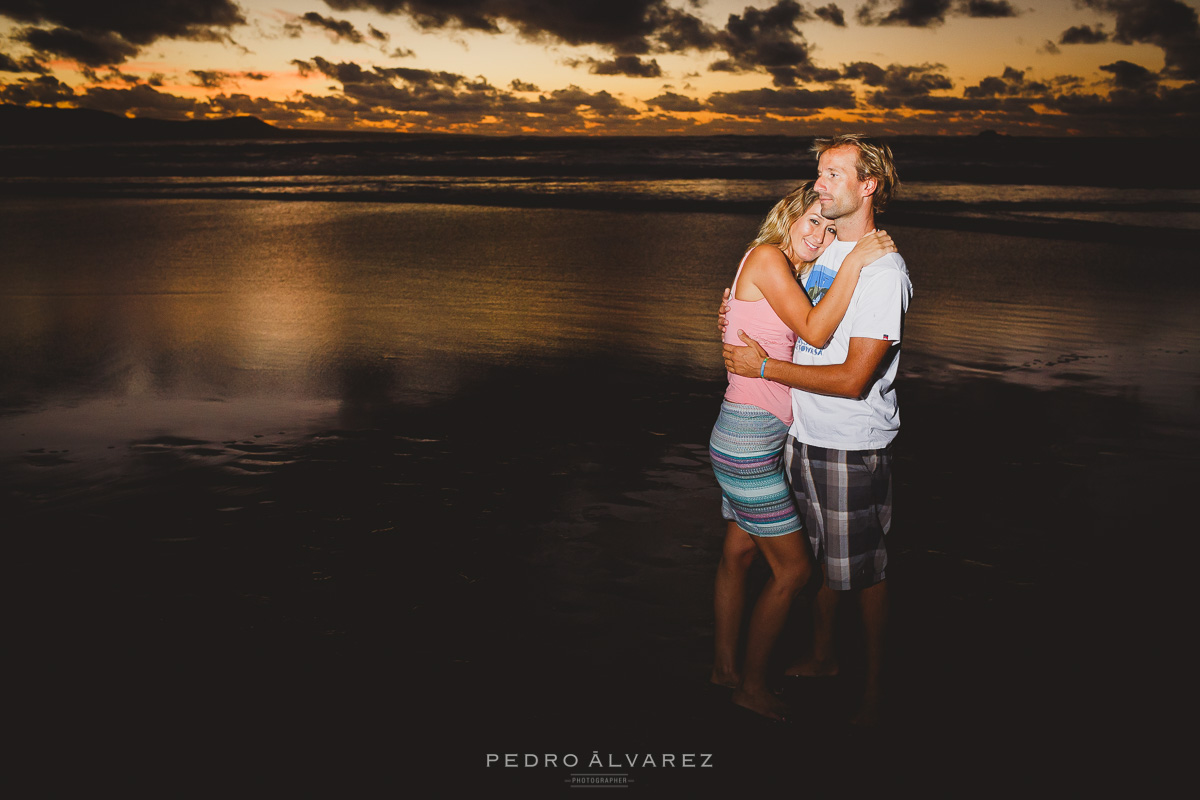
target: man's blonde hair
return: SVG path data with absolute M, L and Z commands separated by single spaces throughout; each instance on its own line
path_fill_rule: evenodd
M 864 134 L 844 134 L 833 137 L 814 140 L 811 150 L 819 160 L 820 156 L 828 150 L 846 146 L 855 148 L 857 152 L 856 165 L 857 179 L 861 182 L 873 177 L 876 181 L 876 187 L 871 196 L 873 209 L 877 213 L 883 212 L 887 204 L 900 186 L 900 181 L 895 167 L 891 150 L 887 145 L 872 140 Z

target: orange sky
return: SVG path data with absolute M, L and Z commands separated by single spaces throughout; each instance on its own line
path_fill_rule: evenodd
M 196 0 L 180 9 L 129 10 L 119 3 L 100 8 L 85 0 L 0 0 L 0 100 L 23 105 L 79 106 L 132 115 L 181 119 L 250 114 L 284 127 L 497 133 L 803 133 L 853 125 L 880 133 L 974 133 L 985 129 L 1036 134 L 1191 132 L 1200 106 L 1200 30 L 1196 0 L 870 0 L 825 3 L 659 0 L 589 0 L 549 5 L 531 0 L 464 0 L 451 15 L 436 0 Z

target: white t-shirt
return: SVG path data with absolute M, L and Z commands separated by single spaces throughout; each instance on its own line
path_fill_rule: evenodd
M 863 269 L 846 313 L 825 349 L 817 349 L 798 338 L 792 360 L 798 364 L 823 366 L 845 363 L 851 338 L 885 339 L 895 343 L 886 358 L 887 368 L 869 389 L 864 399 L 833 397 L 792 388 L 791 396 L 794 418 L 790 431 L 801 443 L 840 450 L 862 450 L 883 448 L 893 440 L 901 424 L 894 384 L 898 370 L 899 348 L 904 316 L 913 290 L 904 260 L 897 254 L 888 254 Z M 806 280 L 806 290 L 813 301 L 819 301 L 855 243 L 835 240 L 821 256 Z

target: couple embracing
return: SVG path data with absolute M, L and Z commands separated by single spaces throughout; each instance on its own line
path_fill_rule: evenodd
M 886 553 L 884 538 L 891 524 L 891 444 L 900 426 L 894 386 L 903 321 L 913 290 L 904 261 L 885 232 L 875 230 L 875 215 L 883 210 L 899 182 L 889 148 L 858 134 L 814 141 L 819 176 L 790 193 L 771 210 L 741 264 L 722 313 L 729 385 L 710 442 L 710 456 L 723 496 L 722 510 L 728 525 L 715 585 L 715 657 L 711 681 L 734 689 L 732 701 L 769 718 L 784 719 L 788 709 L 768 683 L 768 662 L 795 598 L 812 578 L 821 580 L 813 602 L 813 642 L 809 651 L 785 670 L 790 676 L 835 676 L 839 668 L 834 646 L 834 623 L 841 594 L 856 592 L 865 636 L 865 687 L 855 723 L 870 725 L 879 722 L 884 632 L 887 614 Z M 740 665 L 738 655 L 749 565 L 760 552 L 772 571 L 751 612 Z

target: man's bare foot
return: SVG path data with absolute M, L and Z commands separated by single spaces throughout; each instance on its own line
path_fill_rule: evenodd
M 732 696 L 732 701 L 736 704 L 768 718 L 785 722 L 788 709 L 785 703 L 778 697 L 765 688 L 756 690 L 743 687 L 735 690 Z
M 839 669 L 836 659 L 818 660 L 811 655 L 799 659 L 786 669 L 784 673 L 786 676 L 801 677 L 833 677 L 838 675 Z
M 741 677 L 736 671 L 722 671 L 714 667 L 711 673 L 710 682 L 715 685 L 735 689 L 741 684 Z

